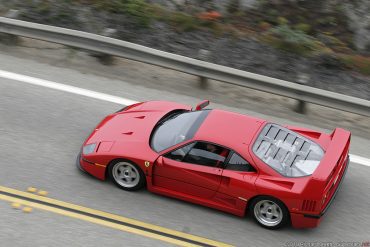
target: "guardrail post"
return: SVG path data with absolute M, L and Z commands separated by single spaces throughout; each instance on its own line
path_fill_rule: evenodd
M 1 33 L 0 36 L 0 41 L 5 44 L 8 45 L 18 45 L 19 43 L 19 37 L 15 35 L 11 34 Z M 16 19 L 19 15 L 19 10 L 11 9 L 4 15 L 4 16 L 8 18 Z
M 306 112 L 306 102 L 302 100 L 298 100 L 298 103 L 295 110 L 298 113 L 305 114 Z M 309 76 L 306 74 L 299 74 L 298 77 L 297 83 L 303 85 L 307 84 L 307 83 L 309 80 Z
M 93 52 L 92 51 L 91 56 L 96 57 L 99 61 L 101 63 L 104 65 L 113 65 L 114 61 L 114 57 L 111 55 L 99 52 Z M 101 34 L 101 35 L 109 37 L 111 37 L 116 33 L 116 29 L 106 28 L 105 28 Z
M 209 50 L 201 49 L 198 52 L 198 58 L 199 60 L 208 61 L 210 57 L 211 53 Z M 205 89 L 208 87 L 208 79 L 207 77 L 199 76 L 199 82 L 200 88 Z
M 201 76 L 199 78 L 200 85 L 199 83 L 201 89 L 205 89 L 208 88 L 208 78 Z

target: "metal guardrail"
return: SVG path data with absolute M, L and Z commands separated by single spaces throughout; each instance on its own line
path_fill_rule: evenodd
M 42 40 L 103 53 L 163 67 L 202 77 L 216 80 L 273 94 L 328 107 L 358 114 L 366 116 L 370 116 L 370 101 L 311 87 L 256 74 L 182 56 L 161 51 L 120 40 L 94 34 L 62 28 L 0 17 L 0 32 Z

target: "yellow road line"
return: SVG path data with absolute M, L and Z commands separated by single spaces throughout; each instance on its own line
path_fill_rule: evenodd
M 52 207 L 37 203 L 31 202 L 13 197 L 0 194 L 0 199 L 11 202 L 21 203 L 22 205 L 26 205 L 31 207 L 40 209 L 67 216 L 87 221 L 93 223 L 105 226 L 119 230 L 136 234 L 160 240 L 181 246 L 198 246 L 174 239 L 155 234 L 144 231 L 129 227 L 113 223 L 108 221 L 102 220 L 87 216 Z
M 17 202 L 29 206 L 45 210 L 67 216 L 87 221 L 120 230 L 141 235 L 182 246 L 199 246 L 203 245 L 214 246 L 232 246 L 225 243 L 220 242 L 193 235 L 154 225 L 136 220 L 113 214 L 85 207 L 49 198 L 36 195 L 6 187 L 0 186 L 0 192 L 10 193 L 7 195 L 0 194 L 0 199 L 11 202 Z M 125 223 L 132 225 L 134 227 L 127 226 L 117 223 L 116 223 L 75 212 L 68 211 L 68 209 L 77 211 Z M 26 199 L 34 200 L 38 200 L 38 201 L 51 204 L 50 206 L 41 203 L 29 201 Z M 9 194 L 24 197 L 24 199 L 17 198 Z M 135 226 L 145 228 L 149 230 L 135 228 Z M 58 206 L 62 208 L 53 207 L 53 205 Z M 150 230 L 154 231 L 156 232 L 151 232 Z M 161 235 L 162 232 L 165 235 Z M 185 240 L 191 240 L 188 242 Z M 192 241 L 197 243 L 191 243 Z

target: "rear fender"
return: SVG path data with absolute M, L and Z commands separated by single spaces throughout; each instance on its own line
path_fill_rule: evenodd
M 317 214 L 321 213 L 333 196 L 338 186 L 344 175 L 347 166 L 350 141 L 351 136 L 350 132 L 340 128 L 336 128 L 330 136 L 331 140 L 323 158 L 308 183 L 303 193 L 305 201 L 303 203 L 302 208 L 309 205 L 310 211 Z

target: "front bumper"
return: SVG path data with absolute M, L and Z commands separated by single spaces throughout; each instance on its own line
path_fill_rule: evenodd
M 77 168 L 83 172 L 86 173 L 86 171 L 82 168 L 81 163 L 81 151 L 80 151 L 76 158 L 76 162 L 75 163 Z
M 77 155 L 76 162 L 76 167 L 83 172 L 91 175 L 101 180 L 105 180 L 106 170 L 106 166 L 86 160 L 82 155 L 81 152 Z

